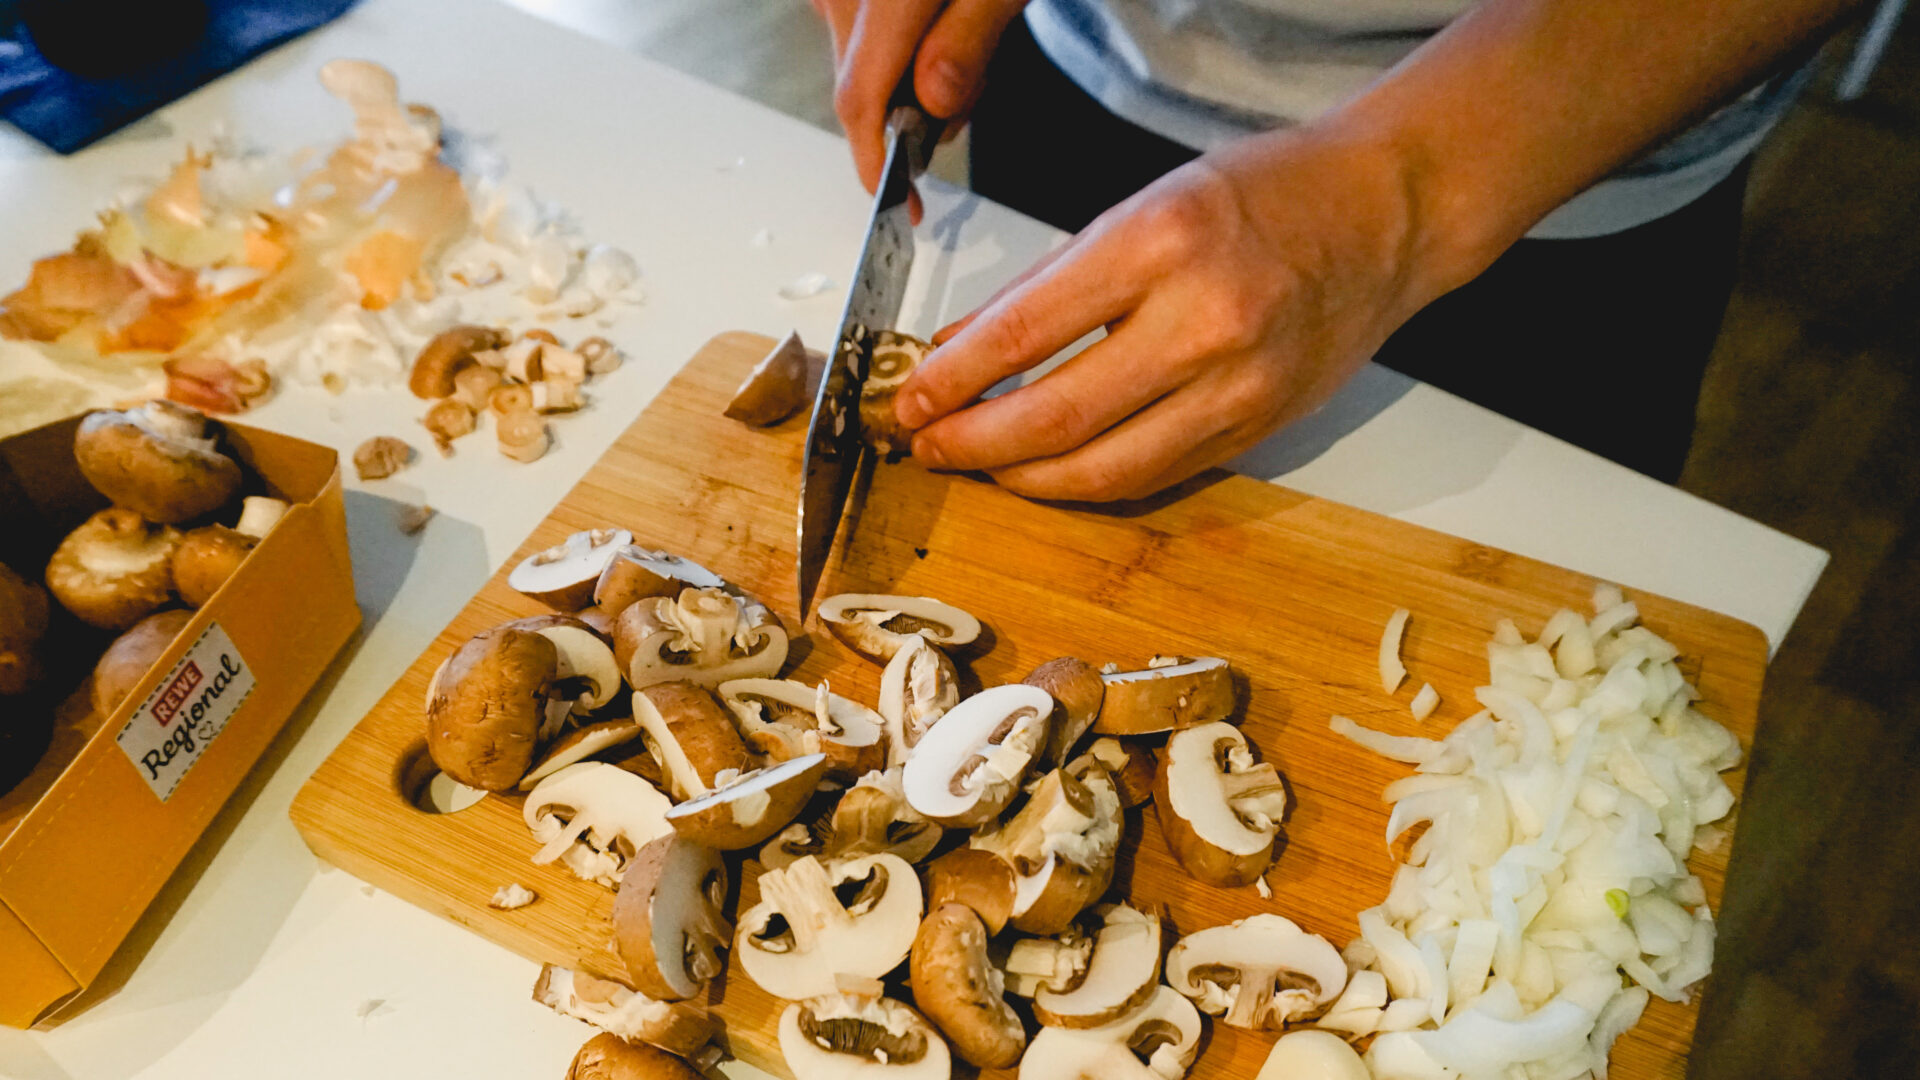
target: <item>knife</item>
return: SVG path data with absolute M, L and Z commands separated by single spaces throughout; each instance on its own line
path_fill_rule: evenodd
M 857 474 L 871 458 L 860 424 L 858 404 L 867 373 L 874 331 L 893 328 L 903 302 L 915 250 L 907 200 L 914 180 L 924 172 L 943 126 L 920 106 L 911 91 L 912 67 L 894 97 L 886 125 L 886 164 L 875 196 L 869 228 L 855 268 L 843 318 L 818 389 L 805 444 L 798 510 L 797 576 L 800 619 L 804 624 L 843 519 L 858 517 L 858 504 L 849 505 Z

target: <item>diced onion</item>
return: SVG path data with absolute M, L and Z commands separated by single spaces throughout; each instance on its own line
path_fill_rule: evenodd
M 1423 683 L 1410 704 L 1411 713 L 1416 720 L 1424 721 L 1433 714 L 1440 702 L 1440 696 L 1430 683 Z
M 1384 692 L 1390 695 L 1394 693 L 1406 676 L 1406 670 L 1399 655 L 1403 633 L 1410 613 L 1407 608 L 1396 608 L 1387 621 L 1379 647 L 1379 672 Z

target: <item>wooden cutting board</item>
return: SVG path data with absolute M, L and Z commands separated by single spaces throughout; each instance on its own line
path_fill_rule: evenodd
M 1332 735 L 1326 721 L 1335 712 L 1396 734 L 1440 734 L 1477 709 L 1471 691 L 1486 681 L 1485 645 L 1498 619 L 1511 616 L 1530 635 L 1561 605 L 1588 610 L 1593 578 L 1250 479 L 1212 474 L 1151 505 L 1106 512 L 1031 503 L 975 479 L 928 474 L 910 463 L 879 468 L 850 548 L 828 570 L 822 591 L 930 594 L 974 612 L 992 629 L 992 647 L 971 664 L 982 685 L 1013 681 L 1059 654 L 1136 667 L 1155 654 L 1222 655 L 1247 681 L 1243 729 L 1288 778 L 1298 802 L 1266 901 L 1251 888 L 1220 890 L 1192 881 L 1170 857 L 1150 810 L 1130 812 L 1116 887 L 1138 903 L 1163 902 L 1180 934 L 1264 911 L 1279 912 L 1340 946 L 1357 934 L 1356 913 L 1383 900 L 1394 867 L 1384 841 L 1383 786 L 1409 771 Z M 772 343 L 762 336 L 729 332 L 706 345 L 312 776 L 292 806 L 293 820 L 317 855 L 527 957 L 619 977 L 623 970 L 609 940 L 613 892 L 527 860 L 536 847 L 521 819 L 519 798 L 491 798 L 456 814 L 418 811 L 407 794 L 432 769 L 424 754 L 423 695 L 432 669 L 475 632 L 542 609 L 505 586 L 506 567 L 582 528 L 627 526 L 642 544 L 685 554 L 762 597 L 793 626 L 795 515 L 804 415 L 769 430 L 751 430 L 720 415 L 735 386 Z M 1649 626 L 1677 644 L 1705 711 L 1751 742 L 1767 652 L 1762 634 L 1748 624 L 1654 595 L 1632 594 Z M 739 974 L 715 980 L 707 996 L 734 1055 L 785 1076 L 775 1034 L 781 1004 Z M 1681 1077 L 1697 1009 L 1656 1001 L 1613 1051 L 1616 1077 Z M 880 672 L 810 626 L 789 675 L 873 703 Z M 1275 1037 L 1211 1024 L 1195 1080 L 1252 1077 Z M 1402 654 L 1411 675 L 1395 697 L 1382 694 L 1375 661 L 1383 624 L 1398 605 L 1412 610 Z M 516 912 L 490 910 L 487 898 L 509 881 L 535 889 L 541 900 Z M 1717 909 L 1729 844 L 1692 861 Z M 1443 696 L 1438 714 L 1421 724 L 1406 703 L 1424 681 Z M 1657 543 L 1652 524 L 1644 536 L 1622 535 L 1620 543 Z

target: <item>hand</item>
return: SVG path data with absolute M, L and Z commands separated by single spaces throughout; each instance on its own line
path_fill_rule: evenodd
M 1365 362 L 1394 329 L 1440 291 L 1423 280 L 1409 175 L 1392 150 L 1351 139 L 1297 131 L 1246 140 L 1176 171 L 1106 214 L 967 318 L 935 335 L 937 349 L 901 389 L 895 404 L 901 422 L 918 431 L 913 454 L 932 468 L 987 470 L 1003 486 L 1030 497 L 1098 501 L 1145 497 L 1228 459 L 1322 403 Z M 1101 325 L 1108 335 L 1037 382 L 969 406 L 985 389 L 1038 364 Z
M 884 129 L 889 99 L 911 64 L 918 100 L 936 117 L 949 120 L 949 132 L 956 131 L 979 92 L 988 61 L 1004 29 L 1025 5 L 1026 0 L 811 0 L 831 30 L 836 60 L 835 110 L 847 134 L 862 184 L 870 192 L 876 189 L 884 163 Z

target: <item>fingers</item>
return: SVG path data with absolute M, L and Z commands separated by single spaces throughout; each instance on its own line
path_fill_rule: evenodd
M 835 110 L 846 132 L 861 181 L 869 192 L 876 189 L 884 162 L 884 124 L 890 97 L 908 68 L 921 41 L 942 6 L 942 0 L 889 0 L 862 4 L 853 22 L 839 69 L 834 98 Z
M 996 482 L 1028 498 L 1085 501 L 1111 501 L 1144 497 L 1230 457 L 1235 435 L 1214 415 L 1204 393 L 1190 387 L 1170 395 L 1069 453 L 1010 466 L 991 472 Z
M 860 0 L 812 0 L 813 7 L 827 25 L 832 39 L 834 57 L 837 64 L 845 53 L 846 45 L 859 9 Z
M 1024 6 L 1025 0 L 952 0 L 926 35 L 915 61 L 915 91 L 922 104 L 935 116 L 952 119 L 966 110 L 978 94 L 990 57 L 1006 27 Z
M 1069 242 L 1047 252 L 1017 276 L 999 288 L 982 304 L 960 319 L 950 323 L 936 331 L 931 339 L 932 345 L 943 345 L 976 320 L 982 313 L 1009 293 L 1044 271 L 1072 246 Z

